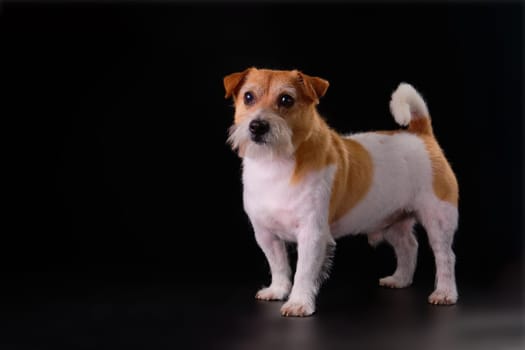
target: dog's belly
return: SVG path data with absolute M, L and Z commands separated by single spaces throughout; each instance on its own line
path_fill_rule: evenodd
M 373 132 L 352 135 L 350 137 L 364 146 L 371 156 L 373 164 L 373 179 L 372 184 L 366 196 L 345 214 L 331 225 L 332 235 L 336 238 L 348 234 L 371 233 L 380 230 L 386 226 L 396 215 L 414 211 L 420 198 L 433 194 L 432 185 L 432 172 L 431 163 L 423 141 L 417 136 L 404 132 L 392 135 L 387 135 Z

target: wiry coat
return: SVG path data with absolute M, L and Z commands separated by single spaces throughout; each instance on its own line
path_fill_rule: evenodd
M 243 159 L 244 206 L 253 226 L 257 242 L 267 257 L 272 274 L 272 284 L 257 293 L 259 299 L 288 299 L 281 309 L 283 315 L 306 316 L 315 312 L 315 299 L 328 258 L 337 238 L 349 234 L 367 234 L 372 244 L 384 239 L 394 247 L 398 265 L 393 275 L 380 279 L 380 284 L 391 287 L 405 287 L 411 283 L 416 264 L 417 242 L 411 230 L 418 220 L 426 229 L 436 260 L 436 289 L 428 299 L 433 304 L 448 304 L 457 302 L 457 293 L 454 274 L 454 255 L 451 247 L 458 220 L 458 185 L 453 172 L 434 136 L 426 104 L 414 88 L 402 83 L 393 94 L 390 106 L 396 122 L 408 128 L 392 131 L 378 131 L 342 136 L 329 127 L 315 107 L 328 88 L 328 81 L 296 71 L 279 71 L 251 68 L 224 78 L 226 97 L 234 96 L 236 111 L 229 141 Z M 286 240 L 298 244 L 298 261 L 293 284 L 285 247 Z M 264 134 L 255 128 L 254 120 L 265 125 Z

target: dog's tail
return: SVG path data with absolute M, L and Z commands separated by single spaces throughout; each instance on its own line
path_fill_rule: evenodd
M 432 135 L 432 128 L 428 109 L 424 100 L 414 87 L 406 83 L 401 83 L 395 91 L 393 92 L 390 103 L 390 110 L 396 122 L 402 126 L 408 126 L 408 131 L 414 133 Z

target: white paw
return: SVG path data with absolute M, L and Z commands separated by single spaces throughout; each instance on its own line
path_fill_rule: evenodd
M 256 299 L 269 301 L 274 300 L 283 300 L 287 297 L 289 293 L 290 287 L 282 286 L 270 286 L 266 288 L 263 288 L 257 292 L 255 297 Z
M 433 304 L 434 305 L 451 305 L 456 303 L 458 298 L 457 292 L 455 292 L 448 290 L 436 289 L 429 297 L 428 299 L 429 303 Z
M 393 288 L 403 288 L 408 287 L 411 283 L 411 281 L 407 279 L 403 279 L 394 275 L 393 275 L 391 276 L 390 276 L 379 279 L 379 285 L 384 287 Z
M 290 300 L 282 306 L 280 311 L 282 316 L 293 317 L 304 317 L 312 315 L 315 311 L 315 307 L 311 304 L 298 301 L 292 301 Z

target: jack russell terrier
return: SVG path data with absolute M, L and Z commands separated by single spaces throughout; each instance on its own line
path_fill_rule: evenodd
M 402 288 L 411 285 L 416 264 L 418 243 L 412 231 L 416 221 L 424 227 L 434 254 L 436 266 L 436 285 L 428 300 L 431 304 L 455 304 L 458 297 L 455 279 L 455 259 L 452 244 L 458 221 L 458 186 L 456 178 L 433 133 L 427 106 L 418 92 L 409 84 L 401 83 L 391 96 L 390 109 L 396 122 L 405 128 L 393 131 L 373 131 L 344 136 L 331 129 L 317 111 L 317 105 L 329 86 L 328 81 L 297 71 L 258 69 L 253 67 L 224 77 L 225 98 L 233 98 L 235 105 L 234 123 L 230 128 L 228 141 L 242 159 L 243 204 L 255 232 L 255 239 L 267 258 L 271 272 L 271 285 L 257 292 L 256 298 L 263 300 L 287 300 L 281 308 L 282 316 L 309 316 L 315 312 L 315 299 L 322 281 L 326 277 L 336 239 L 348 234 L 367 234 L 371 245 L 384 240 L 392 245 L 396 255 L 397 267 L 393 275 L 379 279 L 380 286 Z M 285 242 L 297 243 L 298 260 L 293 282 Z

